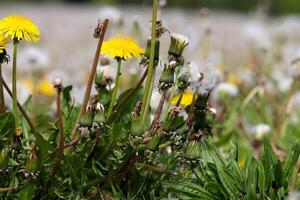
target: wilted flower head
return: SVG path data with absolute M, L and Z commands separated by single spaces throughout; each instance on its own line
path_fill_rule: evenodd
M 131 37 L 127 36 L 115 36 L 117 37 L 112 37 L 107 41 L 103 42 L 101 53 L 106 56 L 112 58 L 117 59 L 121 59 L 126 60 L 133 57 L 140 57 L 144 52 L 144 51 Z
M 204 63 L 199 66 L 194 63 L 190 63 L 189 68 L 189 70 L 191 78 L 191 86 L 196 90 L 198 94 L 206 94 L 210 92 L 216 85 L 218 80 L 218 77 L 216 69 L 214 65 L 210 62 L 205 62 L 207 63 Z
M 40 32 L 39 30 L 33 22 L 27 17 L 19 15 L 12 15 L 2 19 L 0 22 L 0 34 L 4 34 L 6 38 L 10 36 L 12 40 L 16 40 L 19 41 L 24 38 L 25 38 L 25 40 L 29 42 L 33 41 L 34 42 L 38 42 L 39 40 Z
M 48 64 L 49 61 L 48 56 L 45 51 L 35 47 L 29 47 L 20 52 L 20 62 L 22 65 L 22 66 L 31 68 L 35 70 L 42 69 L 46 68 Z
M 181 56 L 184 49 L 189 43 L 189 39 L 185 36 L 179 34 L 173 33 L 171 35 L 171 41 L 168 53 L 176 57 L 180 57 Z
M 264 137 L 264 135 L 268 134 L 271 130 L 271 127 L 267 124 L 258 124 L 256 125 L 255 125 L 249 128 L 249 132 L 255 135 L 255 138 L 260 139 Z
M 214 90 L 217 96 L 224 94 L 225 94 L 232 97 L 236 96 L 238 94 L 238 90 L 239 91 L 237 86 L 231 83 L 225 82 L 221 82 L 223 83 L 219 83 L 216 87 L 215 90 Z

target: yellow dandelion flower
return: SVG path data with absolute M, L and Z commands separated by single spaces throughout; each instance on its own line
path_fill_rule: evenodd
M 1 35 L 0 35 L 0 54 L 4 52 L 3 51 L 7 48 L 6 47 L 9 42 L 6 37 L 5 39 L 5 36 Z
M 31 41 L 36 42 L 40 41 L 39 40 L 40 32 L 39 30 L 33 22 L 27 17 L 19 15 L 11 15 L 0 20 L 0 34 L 4 34 L 5 38 L 10 36 L 12 40 L 17 39 L 17 41 L 19 41 L 24 38 L 26 39 L 24 40 L 31 42 Z
M 230 74 L 227 79 L 228 79 L 228 82 L 233 84 L 237 86 L 240 86 L 242 84 L 242 80 L 237 76 L 233 74 Z
M 54 96 L 55 94 L 55 89 L 54 89 L 52 84 L 45 80 L 42 80 L 39 84 L 37 90 L 40 93 L 47 96 Z
M 133 57 L 140 57 L 144 52 L 144 51 L 131 37 L 127 36 L 116 36 L 118 37 L 113 37 L 111 38 L 107 41 L 103 42 L 101 53 L 102 54 L 108 57 L 113 58 L 119 58 L 125 60 L 126 60 Z
M 16 128 L 15 131 L 15 135 L 18 137 L 20 137 L 23 133 L 22 129 L 19 127 L 20 128 Z
M 184 106 L 185 107 L 189 106 L 192 102 L 193 100 L 193 93 L 189 91 L 188 91 L 184 92 L 184 93 L 181 100 L 180 105 Z M 180 97 L 178 96 L 176 96 L 171 99 L 171 104 L 174 105 L 175 105 Z

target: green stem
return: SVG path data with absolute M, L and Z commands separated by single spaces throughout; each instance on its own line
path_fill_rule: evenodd
M 5 102 L 4 95 L 3 86 L 2 71 L 2 66 L 0 62 L 0 114 L 5 112 Z
M 114 87 L 112 96 L 108 111 L 108 116 L 107 114 L 108 118 L 109 118 L 112 113 L 114 105 L 115 104 L 118 90 L 119 81 L 121 73 L 120 74 L 121 66 L 121 59 L 116 60 L 118 61 L 117 73 L 116 76 L 115 81 L 115 85 Z
M 158 9 L 158 0 L 153 0 L 153 4 L 152 23 L 152 27 L 151 42 L 150 57 L 148 71 L 147 82 L 146 80 L 145 90 L 144 94 L 142 111 L 141 122 L 141 126 L 144 131 L 145 128 L 145 122 L 148 115 L 150 101 L 152 93 L 153 87 L 154 76 L 155 70 L 155 52 L 156 32 L 157 13 Z
M 15 127 L 18 128 L 20 127 L 19 115 L 18 111 L 17 100 L 17 50 L 18 42 L 16 41 L 14 41 L 13 58 L 13 69 L 12 80 L 12 84 L 13 102 L 13 110 L 15 118 Z

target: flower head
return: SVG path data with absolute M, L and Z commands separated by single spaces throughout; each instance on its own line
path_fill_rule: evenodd
M 2 19 L 0 22 L 0 34 L 4 34 L 5 37 L 11 37 L 11 39 L 19 41 L 24 38 L 26 39 L 24 40 L 31 42 L 31 41 L 36 42 L 40 41 L 39 40 L 40 32 L 39 30 L 33 22 L 27 17 L 19 15 L 12 15 Z
M 179 57 L 181 56 L 184 49 L 189 43 L 189 39 L 185 36 L 179 34 L 173 33 L 171 35 L 171 41 L 169 49 L 169 54 L 175 56 L 175 57 Z
M 185 107 L 186 107 L 192 104 L 193 98 L 193 93 L 189 91 L 188 91 L 184 92 L 184 93 L 181 100 L 180 105 L 184 106 Z M 178 96 L 176 96 L 171 99 L 171 104 L 174 105 L 176 104 L 180 97 Z
M 9 42 L 3 35 L 0 35 L 0 54 L 2 54 L 6 48 L 6 47 Z
M 190 63 L 189 68 L 189 72 L 191 77 L 191 81 L 192 87 L 196 90 L 198 94 L 206 94 L 210 92 L 216 85 L 218 81 L 218 75 L 215 66 L 210 62 L 206 62 L 204 63 L 203 63 L 199 66 L 194 63 Z
M 126 36 L 116 36 L 118 37 L 113 37 L 108 40 L 109 41 L 103 42 L 101 53 L 106 56 L 111 58 L 120 59 L 126 60 L 133 57 L 139 57 L 143 54 L 144 50 L 130 37 Z
M 0 35 L 0 64 L 6 62 L 10 61 L 9 60 L 9 56 L 7 54 L 6 49 L 5 51 L 7 44 L 10 42 L 2 35 Z

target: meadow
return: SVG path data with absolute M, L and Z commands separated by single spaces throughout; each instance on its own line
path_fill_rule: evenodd
M 250 200 L 295 200 L 300 199 L 299 161 L 300 147 L 299 111 L 300 99 L 300 15 L 271 16 L 259 9 L 250 13 L 237 13 L 213 10 L 206 8 L 193 9 L 187 8 L 169 8 L 166 1 L 153 0 L 153 7 L 68 5 L 53 4 L 29 5 L 9 5 L 0 8 L 0 193 L 0 199 L 178 199 L 231 200 L 235 199 Z

